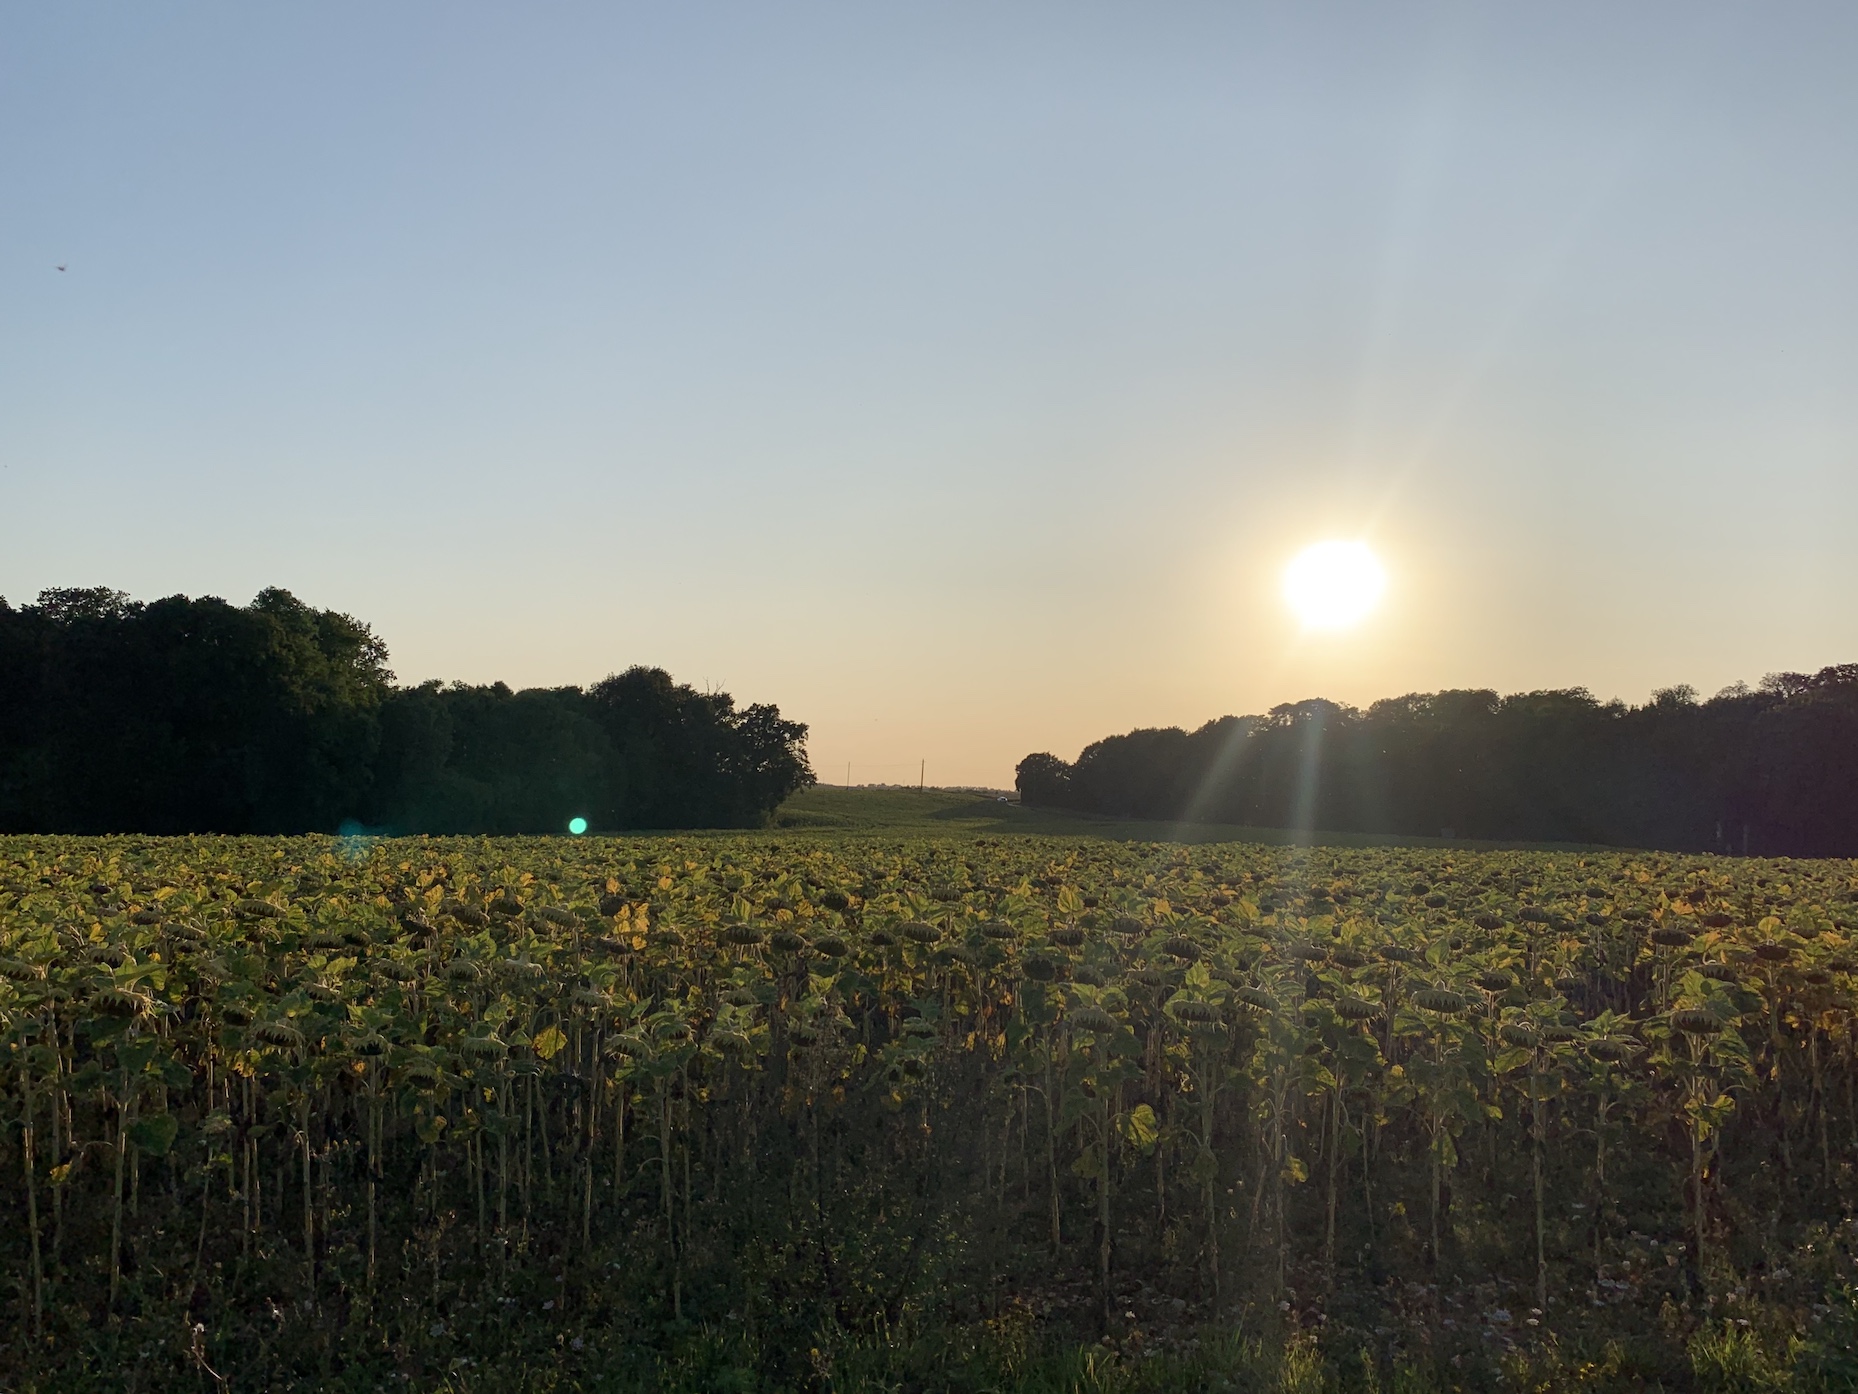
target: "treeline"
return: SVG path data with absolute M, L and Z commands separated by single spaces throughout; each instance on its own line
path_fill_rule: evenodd
M 1687 685 L 1661 690 L 1644 706 L 1599 701 L 1583 688 L 1500 696 L 1492 690 L 1447 691 L 1381 700 L 1363 711 L 1318 698 L 1276 707 L 1263 716 L 1223 717 L 1194 731 L 1149 728 L 1097 741 L 1070 764 L 1046 752 L 1029 756 L 1017 767 L 1017 783 L 1023 802 L 1122 817 L 1503 840 L 1560 841 L 1777 856 L 1858 856 L 1858 664 L 1768 676 L 1757 690 L 1738 684 L 1703 702 Z
M 578 816 L 595 830 L 754 826 L 812 776 L 803 747 L 806 729 L 766 704 L 737 709 L 731 697 L 676 684 L 663 670 L 635 667 L 591 686 L 513 691 L 504 684 L 396 687 L 385 646 L 365 624 L 268 588 L 243 608 L 212 597 L 133 602 L 118 591 L 52 590 L 19 609 L 0 599 L 0 832 L 290 833 L 360 827 L 376 832 L 517 834 L 563 831 Z

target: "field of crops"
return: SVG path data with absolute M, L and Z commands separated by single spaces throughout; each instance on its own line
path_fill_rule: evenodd
M 1858 865 L 1582 854 L 1122 843 L 1086 839 L 783 834 L 626 840 L 0 839 L 1 1294 L 10 1305 L 0 1378 L 7 1388 L 1057 1389 L 1850 1388 L 1858 1372 L 1851 1219 L 1858 1201 Z

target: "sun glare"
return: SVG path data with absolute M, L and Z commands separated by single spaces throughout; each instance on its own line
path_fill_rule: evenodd
M 1364 542 L 1345 540 L 1328 540 L 1309 546 L 1295 556 L 1284 571 L 1283 590 L 1285 600 L 1306 629 L 1332 631 L 1352 628 L 1376 608 L 1386 587 L 1386 574 L 1377 557 Z

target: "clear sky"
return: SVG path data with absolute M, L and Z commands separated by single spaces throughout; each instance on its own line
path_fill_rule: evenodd
M 1318 694 L 1353 702 L 1448 686 L 1586 686 L 1607 698 L 1858 658 L 1858 6 L 1790 4 L 476 4 L 9 4 L 0 13 L 0 589 L 16 604 L 51 585 L 248 598 L 271 583 L 373 622 L 402 677 L 569 684 L 643 661 L 810 722 L 821 777 L 853 780 L 1008 783 L 1016 759 L 1140 725 L 1189 724 Z M 1293 551 L 1322 537 L 1368 538 L 1389 574 L 1381 611 L 1345 635 L 1302 636 L 1282 606 L 1276 578 Z

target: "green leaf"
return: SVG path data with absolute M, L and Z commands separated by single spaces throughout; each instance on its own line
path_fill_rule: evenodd
M 1080 1091 L 1071 1090 L 1062 1098 L 1058 1112 L 1058 1125 L 1060 1129 L 1067 1129 L 1076 1122 L 1079 1118 L 1097 1113 L 1098 1106 L 1096 1101 Z
M 130 1139 L 141 1152 L 150 1156 L 161 1156 L 166 1154 L 172 1146 L 179 1129 L 178 1120 L 171 1114 L 163 1113 L 144 1119 L 140 1119 L 130 1125 L 128 1132 Z
M 1211 1150 L 1202 1148 L 1196 1154 L 1188 1169 L 1189 1178 L 1193 1184 L 1203 1187 L 1217 1179 L 1219 1170 L 1217 1158 Z M 1302 1166 L 1294 1158 L 1293 1165 Z
M 1506 1073 L 1527 1065 L 1530 1057 L 1530 1050 L 1522 1047 L 1513 1047 L 1499 1053 L 1494 1063 L 1494 1069 L 1499 1073 Z
M 159 1047 L 159 1041 L 144 1037 L 120 1042 L 116 1045 L 116 1057 L 121 1068 L 129 1075 L 139 1074 L 154 1058 Z

